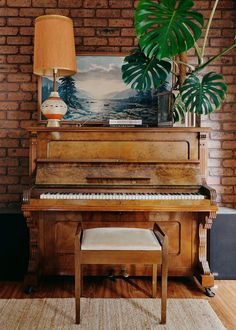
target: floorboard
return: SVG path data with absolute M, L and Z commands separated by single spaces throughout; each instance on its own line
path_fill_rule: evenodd
M 173 298 L 195 298 L 208 299 L 212 307 L 221 320 L 227 330 L 236 330 L 236 281 L 216 280 L 213 290 L 216 294 L 214 298 L 208 298 L 194 280 L 187 278 L 170 278 L 168 284 L 168 297 Z M 91 277 L 86 277 L 84 281 L 83 294 L 84 297 L 110 298 L 121 297 L 127 298 L 132 297 L 142 298 L 151 297 L 151 279 L 147 277 L 135 278 L 130 277 L 125 278 Z M 38 289 L 29 295 L 23 292 L 23 282 L 4 281 L 0 282 L 0 299 L 6 299 L 15 298 L 19 299 L 26 298 L 43 298 L 47 297 L 56 298 L 58 297 L 65 298 L 74 296 L 74 277 L 48 277 L 42 279 Z M 160 286 L 158 286 L 158 298 L 160 295 Z

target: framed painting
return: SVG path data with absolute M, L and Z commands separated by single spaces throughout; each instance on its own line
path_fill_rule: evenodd
M 57 80 L 57 90 L 60 96 L 68 106 L 68 110 L 63 119 L 62 123 L 83 125 L 87 126 L 92 125 L 108 125 L 110 120 L 138 120 L 145 127 L 172 126 L 172 115 L 171 110 L 172 92 L 172 75 L 169 76 L 167 81 L 163 88 L 158 90 L 151 90 L 147 92 L 133 90 L 123 82 L 121 69 L 124 58 L 127 54 L 115 53 L 85 53 L 77 55 L 77 72 L 74 76 L 68 77 L 59 77 Z M 47 99 L 53 87 L 52 77 L 43 77 L 39 79 L 39 109 L 42 102 Z M 46 120 L 39 110 L 39 117 L 40 121 Z

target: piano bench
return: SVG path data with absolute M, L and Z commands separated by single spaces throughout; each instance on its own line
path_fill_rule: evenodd
M 81 226 L 79 223 L 75 237 L 75 292 L 76 314 L 76 324 L 80 324 L 80 300 L 82 289 L 82 265 L 95 264 L 151 264 L 153 268 L 152 275 L 152 297 L 156 298 L 157 278 L 157 266 L 161 264 L 161 323 L 165 325 L 166 321 L 167 289 L 168 265 L 168 237 L 162 231 L 159 226 L 155 222 L 153 229 L 133 228 L 116 227 L 96 228 L 82 230 Z

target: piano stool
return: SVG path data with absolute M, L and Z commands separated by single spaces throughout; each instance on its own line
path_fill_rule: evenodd
M 168 266 L 168 238 L 156 223 L 154 223 L 153 230 L 148 229 L 127 227 L 114 227 L 82 229 L 81 224 L 78 225 L 75 237 L 75 292 L 76 314 L 76 324 L 80 324 L 80 298 L 82 294 L 83 279 L 82 268 L 83 265 L 94 264 L 152 264 L 152 297 L 156 299 L 157 279 L 157 266 L 161 264 L 161 324 L 166 324 L 167 290 Z

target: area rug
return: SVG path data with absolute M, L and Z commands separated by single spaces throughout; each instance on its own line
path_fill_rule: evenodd
M 1 330 L 30 330 L 55 329 L 106 330 L 152 330 L 156 329 L 179 330 L 217 330 L 225 329 L 221 322 L 209 304 L 207 300 L 201 299 L 168 299 L 168 306 L 167 325 L 160 325 L 160 299 L 118 299 L 81 298 L 81 325 L 74 325 L 75 313 L 75 304 L 74 299 L 58 298 L 59 299 L 4 299 L 0 300 L 0 326 Z

